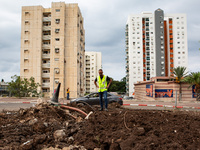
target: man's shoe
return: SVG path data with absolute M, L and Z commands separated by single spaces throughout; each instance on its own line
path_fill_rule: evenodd
M 99 111 L 103 111 L 103 108 L 100 108 Z
M 108 111 L 107 107 L 105 110 L 106 111 Z

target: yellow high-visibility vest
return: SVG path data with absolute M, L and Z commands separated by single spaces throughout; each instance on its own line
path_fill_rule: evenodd
M 107 76 L 104 75 L 102 79 L 101 79 L 99 75 L 97 79 L 98 79 L 98 81 L 99 87 L 98 92 L 102 92 L 107 91 L 107 87 L 106 89 L 107 85 Z

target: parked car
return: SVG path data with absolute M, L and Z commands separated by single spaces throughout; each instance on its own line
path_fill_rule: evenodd
M 98 105 L 100 104 L 99 99 L 99 93 L 97 92 L 93 93 L 92 93 L 86 96 L 71 100 L 70 103 L 77 102 L 75 103 L 85 102 L 91 105 Z M 108 103 L 111 103 L 116 102 L 120 104 L 120 105 L 124 105 L 123 104 L 122 98 L 121 98 L 118 96 L 112 94 L 108 92 L 107 95 Z
M 133 97 L 125 96 L 123 98 L 124 100 L 128 100 L 133 99 Z

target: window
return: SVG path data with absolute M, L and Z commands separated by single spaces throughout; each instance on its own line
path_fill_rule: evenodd
M 60 29 L 55 29 L 55 32 L 58 33 L 59 33 Z
M 56 12 L 60 12 L 60 9 L 56 9 Z
M 28 25 L 29 23 L 29 21 L 25 21 L 25 25 Z
M 59 58 L 56 58 L 53 60 L 58 61 L 59 61 Z
M 59 38 L 55 38 L 56 41 L 60 41 L 60 39 Z
M 26 34 L 30 31 L 25 31 L 25 35 Z
M 57 25 L 58 24 L 60 23 L 60 19 L 55 19 Z
M 29 13 L 30 12 L 25 12 L 25 15 L 28 15 Z
M 50 41 L 45 41 L 42 43 L 46 45 L 50 44 Z
M 59 53 L 59 48 L 55 48 L 55 53 Z

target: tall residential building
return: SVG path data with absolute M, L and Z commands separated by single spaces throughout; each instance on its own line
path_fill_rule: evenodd
M 36 81 L 41 85 L 40 89 L 43 93 L 45 97 L 51 97 L 58 84 L 61 83 L 60 94 L 60 98 L 66 97 L 66 91 L 69 86 L 70 92 L 70 97 L 73 98 L 81 96 L 85 93 L 84 81 L 85 51 L 85 31 L 83 25 L 83 18 L 80 10 L 77 4 L 66 4 L 63 2 L 53 2 L 50 8 L 44 8 L 41 6 L 26 6 L 22 7 L 21 39 L 21 59 L 20 74 L 22 78 L 27 78 L 34 77 Z
M 85 66 L 86 72 L 86 93 L 88 93 L 97 92 L 98 90 L 94 84 L 94 81 L 95 79 L 98 75 L 98 70 L 102 68 L 102 57 L 101 52 L 85 52 L 85 60 L 86 68 Z
M 173 76 L 173 67 L 181 66 L 188 67 L 188 56 L 187 33 L 187 29 L 186 14 L 164 14 L 163 10 L 157 9 L 154 13 L 148 12 L 143 12 L 142 14 L 138 14 L 130 15 L 127 22 L 126 27 L 126 74 L 126 78 L 127 82 L 126 86 L 127 92 L 131 96 L 134 92 L 134 83 L 137 83 L 137 81 L 149 81 L 151 77 L 162 76 Z

